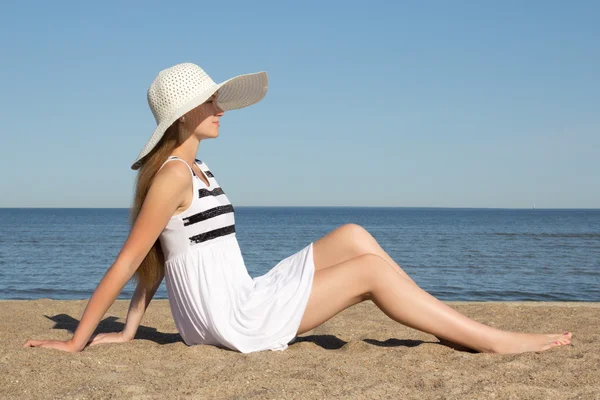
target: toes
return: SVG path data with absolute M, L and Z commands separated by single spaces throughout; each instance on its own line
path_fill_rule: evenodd
M 570 344 L 570 340 L 565 338 L 558 338 L 558 340 L 552 340 L 551 345 L 553 347 L 566 345 Z
M 571 332 L 567 332 L 563 334 L 559 334 L 549 335 L 549 339 L 553 342 L 557 342 L 560 345 L 570 344 L 570 340 L 572 336 Z
M 569 332 L 565 332 L 558 341 L 559 341 L 564 345 L 570 344 L 570 340 L 572 336 L 573 335 Z

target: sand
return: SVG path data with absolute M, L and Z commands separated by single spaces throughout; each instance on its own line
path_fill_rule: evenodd
M 128 343 L 97 345 L 78 353 L 69 353 L 51 349 L 21 347 L 29 339 L 67 339 L 71 337 L 88 300 L 55 301 L 42 299 L 33 301 L 0 301 L 0 397 L 10 399 L 56 398 L 89 399 L 121 398 L 128 399 L 230 399 L 288 399 L 337 398 L 360 399 L 396 398 L 413 399 L 600 399 L 600 303 L 486 302 L 446 302 L 473 319 L 501 329 L 547 333 L 570 331 L 574 333 L 572 344 L 543 352 L 506 355 L 461 352 L 439 344 L 436 338 L 394 322 L 368 301 L 347 309 L 317 328 L 302 335 L 284 351 L 268 351 L 246 354 L 207 345 L 189 347 L 183 343 L 174 326 L 167 300 L 155 300 L 150 305 L 135 340 Z M 119 300 L 111 308 L 98 328 L 99 332 L 119 330 L 124 325 L 128 302 Z

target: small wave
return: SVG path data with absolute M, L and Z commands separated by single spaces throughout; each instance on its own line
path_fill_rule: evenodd
M 499 232 L 495 233 L 492 233 L 492 235 L 509 237 L 523 237 L 542 238 L 546 237 L 551 238 L 575 238 L 592 239 L 596 238 L 600 239 L 600 233 L 510 233 Z
M 35 288 L 8 289 L 0 289 L 0 299 L 11 300 L 33 300 L 43 298 L 48 298 L 58 300 L 72 300 L 89 299 L 93 293 L 94 289 L 89 290 L 77 289 Z M 121 299 L 131 298 L 132 293 L 124 290 L 117 298 Z
M 558 301 L 598 301 L 598 294 L 590 291 L 584 290 L 578 293 L 552 292 L 541 292 L 510 290 L 496 290 L 491 289 L 487 290 L 467 290 L 451 293 L 446 292 L 445 300 L 454 301 L 454 300 L 461 301 Z M 435 289 L 432 293 L 436 293 Z

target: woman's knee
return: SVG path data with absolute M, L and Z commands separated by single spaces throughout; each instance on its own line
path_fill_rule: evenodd
M 350 242 L 353 248 L 360 254 L 375 253 L 377 243 L 373 236 L 362 226 L 354 223 L 348 223 L 343 225 L 338 229 L 341 229 L 346 240 Z
M 363 227 L 361 225 L 354 223 L 347 223 L 342 225 L 341 225 L 339 229 L 341 229 L 347 234 L 353 237 L 355 237 L 360 238 L 365 236 L 368 235 L 370 236 L 369 232 Z

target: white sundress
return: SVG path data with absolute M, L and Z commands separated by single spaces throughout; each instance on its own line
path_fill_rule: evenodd
M 169 303 L 176 327 L 186 345 L 206 344 L 221 346 L 244 353 L 266 350 L 285 350 L 295 338 L 311 292 L 314 273 L 313 242 L 278 263 L 266 274 L 253 278 L 248 274 L 236 237 L 233 207 L 206 164 L 196 158 L 195 163 L 205 175 L 210 184 L 208 188 L 184 160 L 171 155 L 164 164 L 175 159 L 184 162 L 190 170 L 193 182 L 193 200 L 188 209 L 179 214 L 172 216 L 159 238 L 165 261 L 165 279 Z

